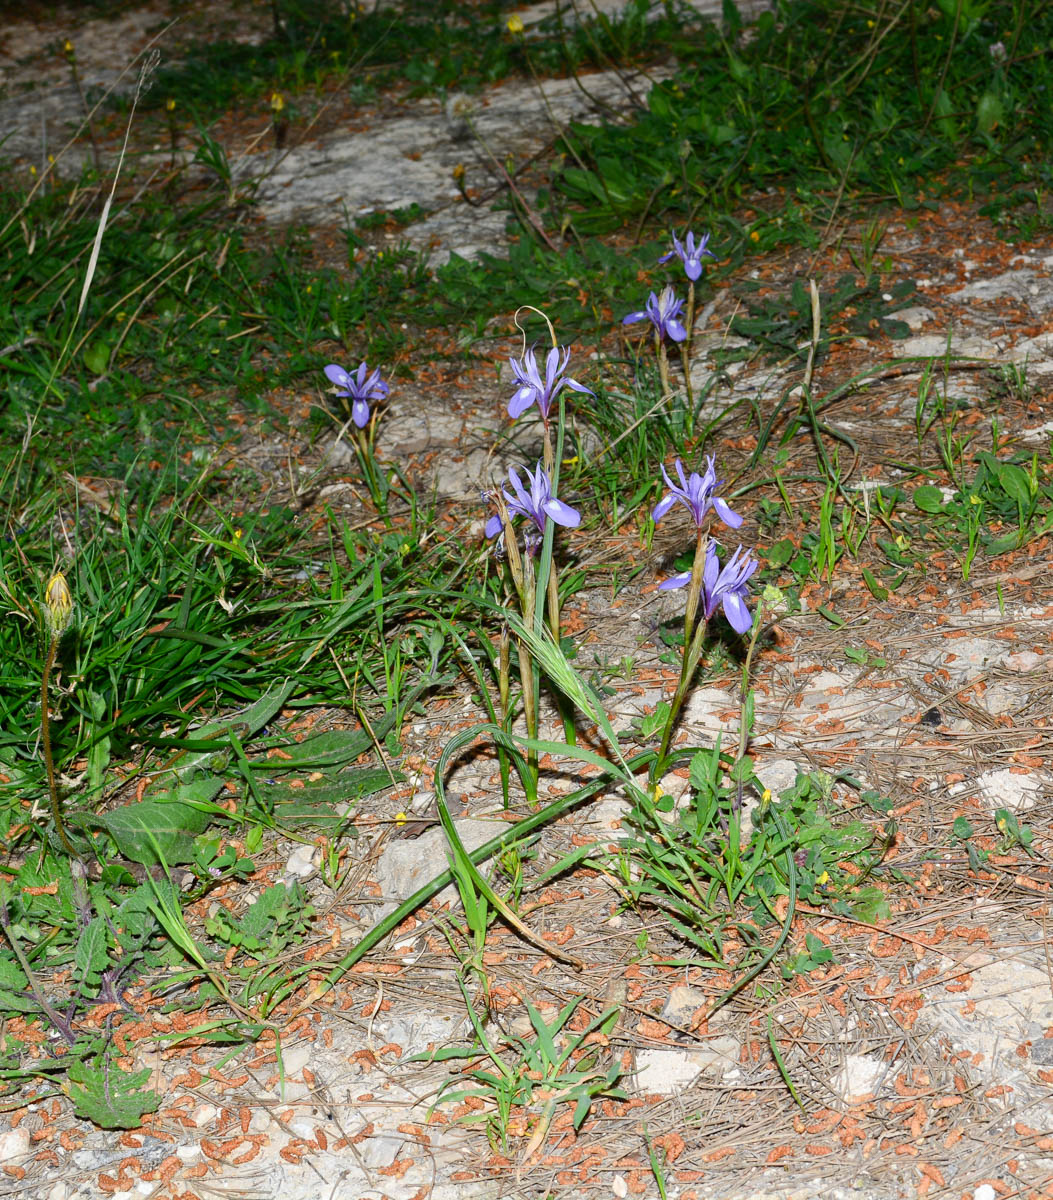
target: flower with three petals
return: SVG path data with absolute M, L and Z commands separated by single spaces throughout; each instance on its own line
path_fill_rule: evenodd
M 732 627 L 740 634 L 746 634 L 752 627 L 753 619 L 745 600 L 749 596 L 748 581 L 758 567 L 758 561 L 740 545 L 721 569 L 715 543 L 708 542 L 702 584 L 702 608 L 705 621 L 711 619 L 718 606 L 722 606 L 725 615 Z M 660 590 L 670 590 L 687 586 L 693 574 L 688 571 L 672 576 L 659 585 Z
M 532 405 L 536 403 L 544 420 L 548 420 L 551 406 L 561 389 L 566 386 L 580 393 L 593 394 L 591 390 L 573 379 L 564 375 L 569 359 L 570 349 L 553 347 L 546 357 L 544 381 L 541 377 L 534 349 L 528 350 L 521 359 L 510 358 L 509 363 L 518 386 L 508 405 L 508 415 L 515 420 Z
M 527 530 L 526 541 L 528 552 L 533 553 L 539 545 L 545 531 L 546 521 L 550 519 L 557 524 L 567 527 L 576 527 L 580 522 L 580 513 L 552 495 L 551 481 L 543 466 L 539 462 L 533 474 L 527 472 L 528 487 L 524 485 L 515 467 L 509 469 L 509 481 L 513 491 L 502 490 L 509 518 L 513 519 L 518 516 L 526 517 L 534 525 Z M 487 538 L 494 538 L 503 531 L 503 521 L 500 514 L 495 514 L 486 522 L 485 531 Z
M 674 249 L 659 258 L 658 263 L 664 263 L 675 256 L 680 258 L 683 264 L 685 272 L 689 280 L 693 283 L 700 278 L 702 271 L 702 256 L 707 255 L 715 259 L 716 255 L 707 249 L 710 233 L 703 234 L 696 245 L 693 232 L 688 232 L 682 244 L 676 235 L 672 234 Z
M 737 528 L 743 523 L 743 518 L 732 510 L 726 501 L 714 494 L 722 483 L 716 476 L 713 456 L 709 456 L 704 476 L 693 472 L 686 478 L 682 462 L 678 457 L 674 462 L 679 481 L 679 486 L 671 479 L 663 464 L 661 469 L 664 480 L 669 490 L 654 508 L 651 519 L 657 523 L 677 503 L 683 504 L 689 511 L 697 527 L 701 527 L 709 510 L 713 509 L 721 520 L 730 527 Z
M 351 401 L 350 409 L 353 422 L 360 429 L 366 426 L 370 417 L 370 401 L 381 401 L 389 395 L 390 388 L 381 378 L 379 368 L 369 372 L 367 362 L 362 362 L 354 374 L 350 374 L 342 367 L 336 364 L 327 365 L 324 369 L 326 377 L 336 386 L 336 395 Z
M 621 320 L 623 325 L 646 319 L 651 321 L 658 336 L 678 343 L 687 339 L 687 332 L 680 318 L 680 314 L 684 306 L 684 301 L 677 299 L 671 286 L 666 286 L 658 296 L 653 291 L 649 297 L 644 309 L 629 314 Z

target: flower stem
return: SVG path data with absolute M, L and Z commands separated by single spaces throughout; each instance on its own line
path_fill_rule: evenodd
M 700 658 L 707 627 L 705 613 L 699 620 L 698 611 L 701 597 L 708 540 L 708 533 L 700 528 L 697 537 L 695 554 L 686 602 L 684 626 L 684 648 L 679 679 L 671 702 L 662 735 L 659 751 L 651 766 L 650 779 L 652 785 L 656 784 L 663 769 L 676 722 L 690 686 Z
M 656 332 L 656 345 L 663 401 L 669 395 L 670 389 L 669 383 L 668 360 L 666 349 L 660 334 Z
M 504 541 L 508 565 L 518 599 L 524 622 L 529 629 L 534 627 L 536 607 L 536 577 L 532 559 L 520 553 L 511 519 L 500 492 L 495 496 L 504 529 Z M 536 692 L 531 651 L 520 638 L 516 642 L 525 723 L 528 738 L 537 739 L 537 713 Z M 521 780 L 531 803 L 536 802 L 538 774 L 538 756 L 535 750 L 527 749 L 527 778 Z M 508 716 L 508 689 L 506 680 L 502 690 L 502 704 Z
M 356 432 L 356 448 L 361 468 L 365 477 L 367 487 L 380 515 L 387 526 L 391 527 L 387 504 L 387 482 L 382 475 L 378 475 L 376 462 L 373 452 L 372 442 L 364 429 L 358 428 Z
M 41 696 L 41 741 L 49 788 L 50 807 L 56 830 L 63 845 L 70 855 L 79 857 L 68 836 L 61 813 L 61 802 L 55 770 L 51 744 L 49 706 L 49 684 L 61 637 L 61 632 L 50 636 L 48 649 L 42 673 Z
M 695 300 L 695 286 L 692 280 L 689 285 L 685 324 L 686 336 L 680 347 L 687 399 L 685 430 L 687 438 L 693 438 L 694 434 L 695 413 L 693 393 L 690 370 L 691 349 L 693 336 L 694 310 Z
M 532 656 L 530 650 L 522 640 L 517 641 L 524 716 L 528 738 L 536 741 L 538 734 L 538 718 Z M 532 564 L 527 557 L 526 562 L 527 579 L 523 594 L 523 616 L 526 628 L 533 628 L 536 608 L 536 585 Z M 532 747 L 527 750 L 527 765 L 530 778 L 526 786 L 536 799 L 539 773 L 538 754 L 536 749 Z

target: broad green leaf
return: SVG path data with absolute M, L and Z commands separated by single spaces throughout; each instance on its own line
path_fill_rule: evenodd
M 81 983 L 92 987 L 108 964 L 106 925 L 102 917 L 96 916 L 86 926 L 78 939 L 75 957 L 75 964 L 77 976 Z
M 152 1090 L 142 1090 L 150 1075 L 149 1068 L 133 1073 L 123 1072 L 112 1062 L 95 1065 L 84 1062 L 72 1062 L 67 1070 L 70 1083 L 69 1095 L 77 1115 L 88 1119 L 103 1129 L 131 1129 L 141 1126 L 143 1114 L 157 1111 L 163 1098 Z
M 998 469 L 998 482 L 1002 489 L 1023 509 L 1027 509 L 1032 501 L 1032 494 L 1028 474 L 1020 466 L 1010 463 L 1000 463 Z
M 782 566 L 789 562 L 796 552 L 797 548 L 789 538 L 784 538 L 774 544 L 762 553 L 771 566 Z
M 1004 119 L 1004 107 L 998 95 L 992 91 L 986 91 L 980 98 L 977 105 L 976 116 L 977 130 L 982 134 L 990 134 Z
M 296 821 L 313 821 L 323 824 L 334 824 L 347 820 L 346 814 L 342 815 L 335 810 L 335 805 L 373 794 L 391 786 L 392 782 L 401 783 L 405 778 L 402 773 L 367 767 L 334 774 L 316 782 L 308 782 L 300 787 L 284 784 L 269 784 L 258 781 L 257 788 L 263 804 L 283 822 Z
M 234 733 L 244 742 L 269 723 L 279 712 L 294 689 L 295 683 L 289 679 L 273 686 L 241 715 L 208 724 L 194 731 L 194 741 L 215 741 L 215 750 L 189 751 L 169 769 L 169 774 L 176 779 L 183 780 L 202 770 L 212 770 L 217 755 L 223 755 L 229 751 L 229 734 Z
M 26 988 L 28 984 L 27 978 L 22 970 L 14 960 L 6 957 L 0 957 L 0 988 L 19 990 Z
M 281 744 L 282 758 L 267 758 L 267 769 L 270 773 L 338 765 L 352 761 L 372 748 L 373 742 L 368 732 L 361 730 L 332 730 L 300 741 Z M 386 729 L 373 728 L 378 737 L 382 737 Z
M 922 485 L 913 492 L 913 500 L 916 507 L 922 511 L 931 514 L 941 512 L 945 503 L 943 493 L 939 488 L 929 485 Z
M 102 790 L 105 772 L 110 762 L 111 739 L 108 735 L 92 740 L 87 753 L 87 780 L 89 792 L 95 793 Z M 100 727 L 104 724 L 106 712 L 105 698 L 99 693 L 91 689 L 86 696 L 95 726 Z
M 132 861 L 150 865 L 161 861 L 170 864 L 192 861 L 194 855 L 194 838 L 208 827 L 211 815 L 198 806 L 177 801 L 148 800 L 94 816 L 91 821 L 102 826 L 114 841 L 120 853 Z M 207 779 L 200 782 L 211 784 L 213 780 Z
M 40 1006 L 31 994 L 23 995 L 14 993 L 0 987 L 0 1013 L 13 1012 L 32 1013 L 40 1011 Z

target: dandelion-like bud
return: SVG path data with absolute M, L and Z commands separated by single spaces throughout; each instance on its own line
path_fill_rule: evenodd
M 73 599 L 65 577 L 61 572 L 57 572 L 50 578 L 45 591 L 44 618 L 52 638 L 58 638 L 70 624 L 73 608 Z

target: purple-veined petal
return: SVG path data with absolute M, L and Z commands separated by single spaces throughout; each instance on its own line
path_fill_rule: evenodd
M 706 557 L 703 573 L 703 585 L 706 592 L 711 593 L 717 583 L 720 572 L 719 562 L 715 543 L 711 541 L 707 544 Z
M 647 311 L 641 310 L 631 313 L 622 319 L 622 324 L 624 325 L 646 319 L 651 315 Z
M 530 503 L 536 519 L 540 519 L 538 515 L 543 505 L 551 496 L 551 486 L 547 474 L 539 461 L 530 477 Z
M 353 421 L 358 428 L 363 428 L 368 424 L 370 413 L 369 406 L 365 399 L 359 398 L 355 398 L 352 404 L 351 413 Z
M 652 520 L 656 523 L 664 517 L 672 507 L 678 498 L 670 492 L 661 499 L 652 512 Z
M 520 512 L 527 513 L 531 512 L 531 497 L 527 492 L 521 481 L 518 473 L 514 467 L 509 469 L 509 479 L 515 493 L 515 504 Z
M 568 377 L 560 382 L 569 387 L 574 391 L 592 395 L 596 394 L 591 389 L 573 379 Z
M 516 419 L 533 404 L 536 393 L 534 387 L 524 383 L 513 395 L 508 405 L 508 413 L 511 418 Z
M 329 364 L 324 368 L 324 372 L 329 381 L 339 387 L 349 388 L 351 383 L 351 379 L 346 370 L 342 367 L 336 364 Z
M 665 331 L 672 340 L 678 343 L 687 339 L 687 333 L 685 328 L 681 322 L 674 318 L 665 320 Z
M 678 573 L 659 583 L 658 586 L 659 590 L 672 590 L 681 588 L 689 584 L 692 576 L 692 571 Z
M 722 604 L 725 615 L 734 630 L 740 634 L 745 634 L 752 628 L 753 618 L 741 594 L 737 592 L 728 592 L 722 598 Z
M 363 386 L 363 395 L 377 401 L 385 399 L 390 391 L 388 385 L 382 380 L 379 369 L 374 369 Z
M 576 527 L 581 521 L 579 512 L 563 502 L 553 497 L 543 502 L 541 506 L 542 510 L 556 523 L 566 527 Z
M 713 497 L 712 502 L 713 507 L 723 522 L 731 528 L 739 528 L 743 523 L 743 517 L 732 510 L 723 498 Z
M 484 531 L 487 538 L 491 539 L 497 536 L 503 530 L 503 520 L 499 514 L 495 514 L 487 520 Z

